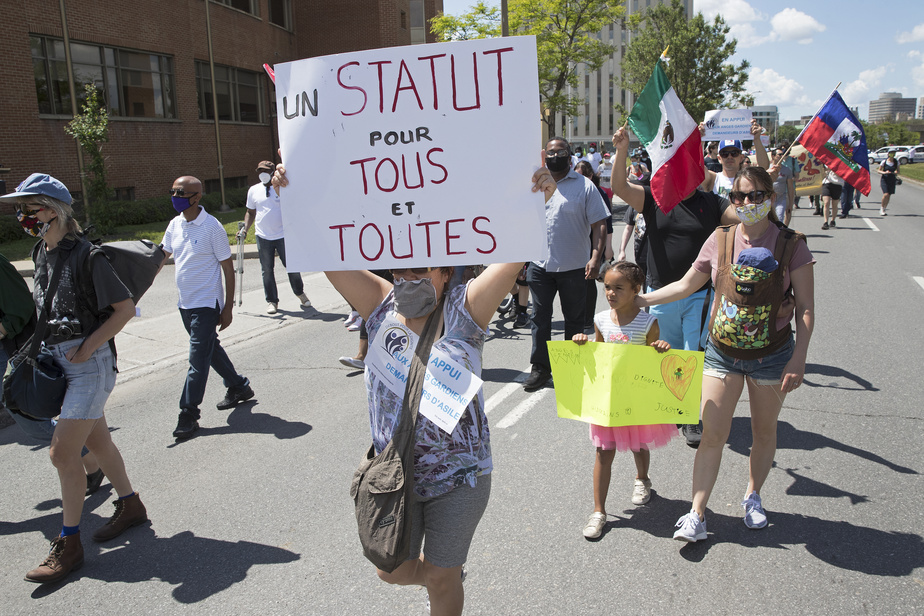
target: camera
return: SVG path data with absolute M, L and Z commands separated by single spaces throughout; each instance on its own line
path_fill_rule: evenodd
M 50 320 L 47 324 L 53 337 L 64 339 L 70 339 L 82 335 L 82 327 L 80 321 L 73 317 L 65 316 L 59 319 Z

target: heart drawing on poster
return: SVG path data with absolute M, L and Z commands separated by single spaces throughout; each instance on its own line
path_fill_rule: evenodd
M 666 386 L 677 399 L 682 401 L 690 387 L 695 371 L 697 364 L 696 357 L 690 357 L 685 360 L 678 355 L 669 355 L 661 361 L 661 375 Z

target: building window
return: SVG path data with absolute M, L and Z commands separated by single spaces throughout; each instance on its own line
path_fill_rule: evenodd
M 281 27 L 287 30 L 291 30 L 291 4 L 290 0 L 268 0 L 268 19 L 271 23 Z
M 423 0 L 410 0 L 409 5 L 410 16 L 411 44 L 421 44 L 426 43 L 426 20 L 424 2 Z
M 118 187 L 114 189 L 113 199 L 117 201 L 135 201 L 135 191 L 134 187 Z
M 228 190 L 240 188 L 246 188 L 250 186 L 247 176 L 237 176 L 233 177 L 225 177 L 225 189 Z M 221 189 L 220 184 L 220 180 L 217 178 L 205 180 L 203 184 L 203 194 L 219 193 Z
M 400 11 L 400 27 L 403 29 L 407 29 L 407 14 L 404 10 Z
M 170 57 L 131 50 L 72 42 L 71 49 L 75 85 L 79 106 L 83 104 L 85 97 L 85 84 L 95 84 L 103 102 L 112 116 L 156 118 L 175 118 L 173 62 Z M 71 106 L 63 40 L 31 35 L 30 40 L 36 90 L 40 114 L 71 115 Z
M 219 65 L 215 65 L 216 73 L 215 77 L 219 120 L 226 121 L 257 123 L 265 123 L 263 86 L 260 73 Z M 211 77 L 208 63 L 196 60 L 196 79 L 200 120 L 213 120 L 214 116 Z
M 213 2 L 231 7 L 232 8 L 254 15 L 259 15 L 257 0 L 212 0 Z

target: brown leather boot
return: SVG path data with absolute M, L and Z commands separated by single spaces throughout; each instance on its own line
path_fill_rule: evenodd
M 28 572 L 25 577 L 26 581 L 37 583 L 48 583 L 55 582 L 65 577 L 72 571 L 79 569 L 84 564 L 84 553 L 79 533 L 65 537 L 57 537 L 51 541 L 51 549 L 44 561 L 36 568 Z
M 102 542 L 110 540 L 118 536 L 131 527 L 139 525 L 147 521 L 146 510 L 137 492 L 126 498 L 114 501 L 115 511 L 113 515 L 107 523 L 93 533 L 93 541 Z

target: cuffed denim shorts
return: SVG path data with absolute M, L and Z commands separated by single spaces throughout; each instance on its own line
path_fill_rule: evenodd
M 711 337 L 707 343 L 704 360 L 704 376 L 710 376 L 723 379 L 728 374 L 738 374 L 750 377 L 753 382 L 759 385 L 777 385 L 781 383 L 784 369 L 793 354 L 795 343 L 792 334 L 789 341 L 778 350 L 765 357 L 751 360 L 742 360 L 731 357 L 721 352 L 715 345 Z
M 98 419 L 103 416 L 105 404 L 114 387 L 116 379 L 115 363 L 109 344 L 104 344 L 86 361 L 79 363 L 71 363 L 65 357 L 71 349 L 78 347 L 84 338 L 66 341 L 49 347 L 56 361 L 66 375 L 67 387 L 59 419 L 80 419 L 85 420 Z

